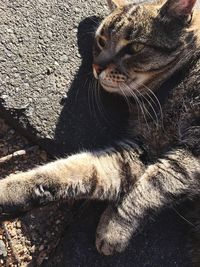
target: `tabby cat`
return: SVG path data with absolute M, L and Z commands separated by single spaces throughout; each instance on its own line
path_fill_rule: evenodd
M 122 252 L 127 246 L 131 238 L 146 220 L 165 207 L 176 204 L 188 198 L 191 199 L 200 195 L 200 79 L 199 75 L 200 67 L 200 14 L 194 8 L 196 0 L 171 0 L 137 4 L 128 2 L 124 0 L 113 0 L 108 2 L 111 12 L 101 23 L 96 32 L 93 52 L 94 56 L 93 69 L 95 77 L 104 89 L 111 93 L 120 94 L 128 99 L 132 97 L 136 101 L 131 103 L 129 125 L 127 125 L 127 133 L 123 140 L 114 143 L 105 149 L 80 153 L 48 164 L 26 172 L 12 175 L 0 181 L 0 203 L 2 216 L 20 211 L 27 211 L 38 205 L 42 205 L 55 201 L 73 199 L 88 199 L 107 200 L 110 204 L 102 215 L 97 229 L 96 240 L 96 245 L 99 252 L 105 255 L 110 255 L 116 252 Z

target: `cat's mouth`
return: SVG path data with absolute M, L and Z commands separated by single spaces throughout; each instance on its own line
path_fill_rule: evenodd
M 144 90 L 146 86 L 147 81 L 149 80 L 151 75 L 148 73 L 134 73 L 131 78 L 122 74 L 119 75 L 121 76 L 109 76 L 105 74 L 107 73 L 102 72 L 98 77 L 98 79 L 102 87 L 107 91 L 111 93 L 117 93 L 123 95 L 129 96 L 133 96 L 133 94 L 141 94 Z
M 152 79 L 152 73 L 148 72 L 133 71 L 130 73 L 126 75 L 126 74 L 122 72 L 113 65 L 108 66 L 106 69 L 102 70 L 98 69 L 98 65 L 93 65 L 93 72 L 95 77 L 99 82 L 103 88 L 107 91 L 111 93 L 116 93 L 120 94 L 124 96 L 132 96 L 135 94 L 140 95 L 144 93 L 147 82 Z

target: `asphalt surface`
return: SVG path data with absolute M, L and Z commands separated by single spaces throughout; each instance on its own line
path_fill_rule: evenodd
M 41 146 L 53 156 L 60 156 L 78 151 L 84 148 L 91 149 L 104 146 L 114 139 L 120 138 L 127 118 L 127 109 L 123 100 L 118 97 L 111 96 L 101 90 L 100 97 L 92 79 L 91 68 L 92 57 L 91 53 L 93 34 L 100 20 L 107 12 L 105 1 L 51 0 L 1 0 L 0 12 L 0 109 L 1 115 L 24 135 Z M 95 230 L 101 209 L 99 202 L 86 207 L 80 215 L 68 229 L 56 252 L 44 266 L 134 266 L 138 267 L 151 266 L 189 266 L 188 260 L 187 233 L 189 227 L 185 221 L 173 211 L 166 211 L 153 222 L 145 228 L 143 232 L 134 238 L 128 250 L 122 255 L 106 258 L 97 254 L 94 244 Z M 95 102 L 95 98 L 99 97 L 102 101 Z
M 44 267 L 62 267 L 66 266 L 75 267 L 154 267 L 191 267 L 188 249 L 188 238 L 190 226 L 178 215 L 173 211 L 166 211 L 159 215 L 154 222 L 146 226 L 143 231 L 133 238 L 130 245 L 124 253 L 110 257 L 105 257 L 98 254 L 95 247 L 95 232 L 99 217 L 103 208 L 101 203 L 90 203 L 79 215 L 69 227 L 66 232 L 56 251 L 46 264 L 41 265 Z M 179 212 L 183 213 L 178 209 Z
M 99 16 L 105 15 L 107 11 L 102 1 L 26 1 L 5 1 L 1 2 L 0 14 L 1 18 L 0 31 L 1 40 L 0 45 L 0 106 L 2 114 L 27 135 L 38 142 L 52 154 L 59 155 L 76 151 L 83 147 L 91 148 L 95 146 L 101 146 L 112 139 L 114 131 L 110 125 L 114 123 L 112 113 L 118 121 L 122 121 L 124 111 L 119 109 L 120 100 L 116 98 L 109 101 L 105 91 L 100 98 L 106 98 L 105 105 L 94 108 L 95 102 L 94 96 L 98 97 L 96 88 L 95 92 L 90 88 L 95 81 L 91 81 L 91 57 L 93 34 L 99 22 Z M 106 107 L 110 112 L 102 112 Z

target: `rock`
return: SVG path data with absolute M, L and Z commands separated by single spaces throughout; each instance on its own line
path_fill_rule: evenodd
M 7 255 L 7 250 L 5 244 L 1 239 L 0 242 L 0 255 L 3 255 L 1 256 L 6 257 Z

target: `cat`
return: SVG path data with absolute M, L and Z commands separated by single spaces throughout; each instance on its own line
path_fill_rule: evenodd
M 108 255 L 118 252 L 122 252 L 127 246 L 132 236 L 142 227 L 143 223 L 166 207 L 172 206 L 186 199 L 192 199 L 200 195 L 200 86 L 200 15 L 198 11 L 194 10 L 195 0 L 168 0 L 137 4 L 120 0 L 108 0 L 108 4 L 111 10 L 110 14 L 101 22 L 95 34 L 93 54 L 93 68 L 94 76 L 98 81 L 103 89 L 111 93 L 119 94 L 126 98 L 130 106 L 130 118 L 127 127 L 127 133 L 122 140 L 116 141 L 108 147 L 97 151 L 87 151 L 73 155 L 23 173 L 14 174 L 0 181 L 0 196 L 1 218 L 7 215 L 30 210 L 34 207 L 61 200 L 80 199 L 93 199 L 109 201 L 109 205 L 101 216 L 96 235 L 96 247 L 101 254 Z M 129 99 L 135 99 L 130 103 Z

